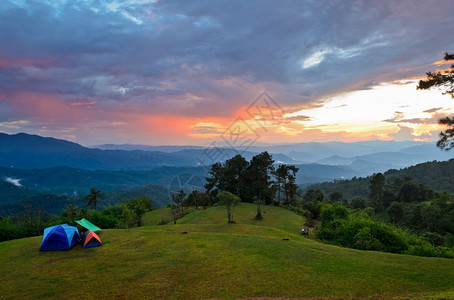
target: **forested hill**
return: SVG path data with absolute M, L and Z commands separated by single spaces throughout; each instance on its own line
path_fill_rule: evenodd
M 454 195 L 454 178 L 453 174 L 454 166 L 454 159 L 450 159 L 452 160 L 439 162 L 438 161 L 428 162 L 398 170 L 392 169 L 384 173 L 384 175 L 388 184 L 392 184 L 396 178 L 403 178 L 408 176 L 412 178 L 415 182 L 424 184 L 426 186 L 435 190 L 448 192 Z M 355 178 L 348 180 L 336 180 L 332 182 L 319 183 L 310 185 L 308 188 L 321 189 L 327 196 L 335 192 L 341 192 L 344 198 L 349 199 L 358 196 L 366 198 L 369 192 L 369 183 L 371 176 L 363 178 Z
M 86 207 L 86 203 L 83 199 L 84 195 L 77 196 L 73 196 L 29 189 L 24 187 L 19 187 L 9 183 L 0 181 L 0 216 L 5 216 L 23 213 L 26 208 L 36 211 L 40 210 L 48 214 L 55 215 L 61 214 L 63 210 L 67 208 L 69 201 L 74 205 L 78 205 L 81 208 Z M 138 186 L 128 189 L 117 189 L 109 191 L 104 191 L 104 196 L 98 201 L 98 208 L 102 210 L 108 207 L 123 203 L 123 201 L 146 196 L 150 197 L 153 206 L 160 208 L 165 207 L 170 201 L 169 193 L 167 188 L 159 185 L 149 184 L 150 185 Z

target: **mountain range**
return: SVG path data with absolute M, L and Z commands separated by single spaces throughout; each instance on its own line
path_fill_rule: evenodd
M 235 150 L 228 148 L 216 148 L 184 149 L 174 152 L 149 151 L 139 150 L 107 150 L 88 148 L 75 143 L 64 140 L 22 133 L 11 135 L 0 133 L 0 166 L 31 169 L 36 168 L 46 168 L 58 166 L 65 166 L 93 170 L 147 170 L 159 166 L 208 166 L 215 162 L 223 161 L 239 153 Z M 282 154 L 276 154 L 274 158 L 284 163 L 295 163 L 296 161 Z M 248 151 L 240 153 L 248 160 L 258 153 Z
M 365 176 L 378 172 L 383 172 L 389 169 L 398 169 L 429 161 L 444 161 L 453 157 L 452 152 L 447 152 L 437 149 L 433 143 L 384 141 L 368 141 L 348 143 L 340 142 L 284 144 L 280 145 L 254 145 L 250 148 L 237 150 L 223 147 L 215 148 L 196 146 L 153 146 L 128 144 L 124 145 L 100 145 L 95 148 L 88 148 L 76 143 L 64 140 L 22 133 L 11 135 L 0 133 L 0 166 L 10 167 L 22 169 L 41 169 L 62 166 L 87 170 L 98 170 L 123 171 L 129 170 L 144 171 L 161 167 L 205 167 L 206 171 L 213 162 L 222 162 L 239 153 L 249 160 L 258 153 L 266 150 L 272 154 L 276 163 L 281 163 L 297 165 L 301 168 L 297 179 L 297 183 L 317 182 L 335 179 L 350 178 L 354 176 Z
M 0 205 L 6 213 L 18 210 L 18 202 L 31 199 L 38 202 L 45 201 L 44 206 L 61 210 L 68 198 L 82 205 L 82 196 L 88 193 L 92 186 L 107 193 L 105 205 L 123 200 L 126 195 L 134 197 L 145 191 L 148 195 L 152 195 L 155 205 L 162 207 L 169 203 L 169 191 L 182 189 L 189 190 L 203 187 L 211 163 L 222 162 L 239 152 L 229 148 L 210 148 L 198 146 L 157 146 L 135 145 L 100 145 L 96 148 L 89 148 L 70 141 L 22 133 L 13 135 L 0 133 Z M 303 186 L 315 183 L 366 176 L 391 169 L 400 169 L 423 162 L 436 160 L 443 161 L 452 157 L 452 153 L 440 151 L 432 143 L 369 141 L 350 143 L 335 142 L 323 143 L 305 143 L 281 145 L 255 145 L 247 149 L 240 149 L 240 153 L 248 160 L 261 151 L 269 151 L 277 163 L 293 164 L 299 168 L 296 179 L 297 183 Z

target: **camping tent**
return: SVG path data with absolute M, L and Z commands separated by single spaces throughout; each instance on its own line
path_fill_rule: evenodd
M 89 230 L 90 231 L 86 231 L 83 235 L 81 243 L 84 248 L 100 246 L 102 246 L 102 243 L 98 235 L 94 232 Z
M 80 220 L 76 220 L 75 222 L 88 230 L 94 231 L 94 232 L 98 231 L 102 230 L 101 229 L 84 218 Z
M 44 230 L 43 238 L 40 250 L 68 250 L 72 248 L 76 244 L 77 244 L 80 238 L 79 233 L 76 227 L 70 226 L 66 224 L 58 225 L 46 228 Z

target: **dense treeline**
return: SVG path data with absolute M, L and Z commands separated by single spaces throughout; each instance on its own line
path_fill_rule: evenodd
M 438 162 L 436 161 L 423 163 L 410 167 L 399 170 L 390 170 L 384 173 L 385 177 L 391 182 L 396 178 L 409 176 L 415 181 L 423 184 L 433 189 L 440 191 L 445 191 L 449 193 L 454 194 L 454 181 L 452 176 L 452 172 L 454 169 L 454 159 L 448 161 Z
M 76 226 L 74 221 L 80 219 L 85 218 L 99 227 L 104 229 L 113 228 L 129 228 L 141 225 L 142 216 L 148 211 L 153 209 L 151 200 L 147 195 L 124 201 L 122 204 L 112 206 L 100 211 L 94 209 L 80 208 L 68 201 L 67 206 L 61 215 L 57 216 L 52 216 L 40 209 L 35 209 L 32 205 L 24 206 L 22 213 L 4 218 L 0 216 L 0 241 L 22 238 L 32 236 L 42 235 L 44 228 L 59 224 L 70 224 Z
M 13 194 L 16 193 L 15 199 L 18 199 L 14 202 L 2 202 L 3 199 L 0 199 L 0 216 L 4 217 L 21 214 L 24 206 L 33 206 L 35 210 L 39 210 L 43 211 L 47 214 L 56 216 L 61 214 L 66 207 L 68 198 L 74 205 L 81 207 L 85 205 L 83 198 L 85 196 L 70 196 L 62 194 L 48 193 L 42 193 L 22 187 L 18 187 L 11 184 L 0 181 L 0 188 L 6 187 L 8 189 L 2 190 L 2 194 L 5 192 Z M 164 207 L 170 202 L 168 189 L 162 186 L 150 184 L 145 186 L 138 186 L 128 190 L 122 189 L 118 189 L 104 192 L 105 196 L 98 202 L 98 208 L 103 209 L 120 204 L 125 200 L 140 197 L 143 195 L 147 195 L 153 199 L 153 206 L 160 208 Z
M 333 189 L 328 198 L 321 189 L 310 188 L 305 191 L 302 202 L 309 220 L 315 219 L 321 222 L 321 227 L 317 231 L 317 238 L 344 246 L 362 249 L 358 240 L 361 235 L 355 236 L 360 231 L 371 238 L 370 243 L 376 245 L 367 250 L 381 250 L 391 252 L 396 252 L 383 243 L 382 238 L 386 241 L 395 241 L 400 240 L 404 244 L 397 253 L 408 253 L 429 256 L 450 256 L 436 246 L 454 247 L 454 203 L 453 198 L 448 192 L 439 192 L 427 187 L 421 183 L 415 182 L 410 176 L 400 177 L 392 176 L 393 181 L 387 179 L 383 174 L 379 173 L 364 179 L 360 179 L 362 185 L 367 179 L 367 197 L 361 197 L 357 196 L 349 199 L 343 196 L 342 186 L 336 185 L 337 189 Z M 344 209 L 328 210 L 323 213 L 322 208 L 324 203 L 335 203 L 342 204 Z M 327 222 L 326 216 L 333 212 L 336 223 Z M 383 232 L 395 232 L 386 238 L 382 237 Z M 426 244 L 414 238 L 411 234 L 418 235 Z M 354 209 L 356 213 L 351 213 L 346 208 Z M 351 184 L 359 180 L 344 181 Z M 429 248 L 428 243 L 436 248 Z M 339 217 L 341 211 L 344 213 Z
M 424 163 L 398 170 L 393 169 L 383 173 L 387 184 L 392 184 L 396 178 L 401 178 L 408 177 L 412 178 L 414 182 L 421 183 L 430 188 L 440 191 L 445 191 L 454 195 L 454 181 L 452 178 L 452 170 L 454 170 L 454 158 L 448 161 L 438 162 L 437 161 Z M 369 182 L 372 176 L 369 176 L 364 178 L 357 178 L 355 177 L 349 180 L 336 180 L 329 182 L 314 184 L 311 185 L 307 188 L 318 189 L 329 195 L 337 191 L 341 191 L 345 198 L 350 199 L 354 197 L 361 197 L 366 198 L 369 193 Z
M 316 231 L 316 237 L 321 240 L 330 243 L 346 247 L 364 250 L 382 251 L 387 252 L 422 256 L 454 258 L 454 251 L 446 247 L 442 247 L 433 240 L 429 238 L 425 239 L 409 233 L 394 226 L 372 220 L 370 216 L 363 210 L 353 210 L 349 209 L 340 203 L 330 204 L 320 202 L 318 205 L 320 212 L 319 218 L 320 222 L 319 228 Z

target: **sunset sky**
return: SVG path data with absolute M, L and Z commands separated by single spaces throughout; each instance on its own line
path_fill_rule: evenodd
M 442 116 L 454 114 L 454 100 L 437 90 L 425 91 L 416 90 L 417 82 L 429 71 L 441 70 L 450 66 L 443 61 L 444 52 L 454 52 L 453 23 L 454 1 L 420 1 L 416 0 L 372 1 L 148 1 L 2 0 L 0 7 L 0 132 L 11 133 L 23 132 L 66 139 L 86 145 L 109 143 L 128 143 L 158 145 L 206 145 L 231 135 L 232 129 L 247 130 L 263 143 L 287 143 L 316 141 L 399 140 L 435 141 L 440 130 L 437 120 Z

